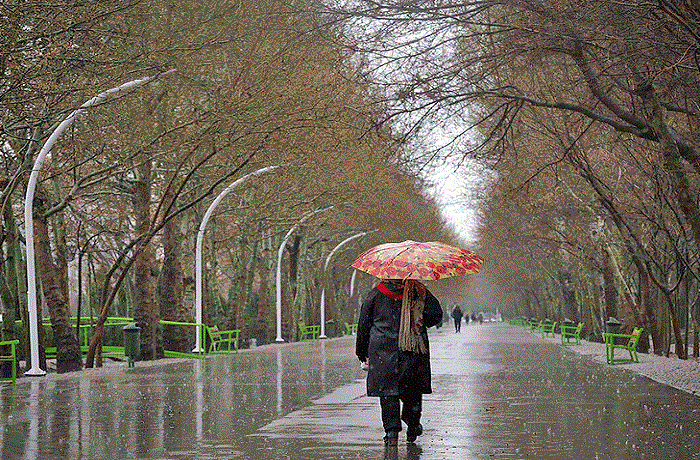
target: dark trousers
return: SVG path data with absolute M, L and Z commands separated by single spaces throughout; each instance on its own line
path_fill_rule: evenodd
M 455 330 L 456 332 L 460 332 L 461 326 L 461 317 L 459 318 L 454 318 Z
M 385 432 L 392 431 L 400 432 L 402 428 L 401 419 L 410 427 L 419 425 L 422 408 L 422 394 L 418 393 L 413 393 L 400 396 L 380 396 L 380 403 L 382 414 L 382 421 Z M 400 409 L 400 400 L 403 405 L 403 410 Z

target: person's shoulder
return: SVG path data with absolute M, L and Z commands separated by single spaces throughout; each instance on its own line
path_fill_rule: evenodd
M 377 286 L 374 286 L 373 288 L 368 291 L 365 295 L 365 300 L 368 300 L 377 297 L 377 296 L 380 292 Z
M 439 303 L 438 299 L 428 290 L 426 290 L 426 301 L 435 302 Z

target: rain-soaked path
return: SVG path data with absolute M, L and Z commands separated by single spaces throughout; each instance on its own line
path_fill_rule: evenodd
M 135 369 L 122 368 L 19 380 L 15 388 L 7 383 L 0 388 L 0 458 L 5 459 L 360 459 L 605 459 L 700 459 L 700 398 L 657 383 L 625 370 L 601 364 L 506 324 L 463 325 L 461 334 L 455 334 L 450 326 L 431 330 L 431 344 L 434 394 L 425 396 L 423 421 L 425 432 L 414 445 L 406 445 L 402 434 L 397 451 L 384 452 L 377 399 L 364 396 L 364 376 L 353 353 L 354 343 L 351 337 L 316 343 L 272 345 L 231 355 L 160 365 L 137 363 Z

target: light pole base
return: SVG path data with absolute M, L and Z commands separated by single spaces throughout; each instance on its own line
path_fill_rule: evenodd
M 328 337 L 324 334 L 325 335 L 321 335 L 320 334 L 319 339 L 327 339 Z
M 286 341 L 282 338 L 276 338 L 275 342 L 279 343 L 283 343 Z
M 204 352 L 204 349 L 200 347 L 195 347 L 192 351 L 192 353 L 200 353 Z
M 23 373 L 24 376 L 44 376 L 46 375 L 46 371 L 42 370 L 43 369 L 36 367 L 38 368 L 33 367 Z

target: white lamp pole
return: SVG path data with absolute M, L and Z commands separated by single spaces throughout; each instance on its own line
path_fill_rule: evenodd
M 192 352 L 197 353 L 204 351 L 201 346 L 202 322 L 202 247 L 205 228 L 215 208 L 230 191 L 248 179 L 276 169 L 280 167 L 279 165 L 262 168 L 246 175 L 236 180 L 220 193 L 207 210 L 200 224 L 196 242 L 196 265 L 195 306 L 196 316 L 195 320 L 198 325 L 196 328 L 196 344 Z
M 351 277 L 350 284 L 350 296 L 352 297 L 354 293 L 355 288 L 356 276 L 358 270 L 356 269 L 354 269 Z
M 331 206 L 310 212 L 305 215 L 288 231 L 278 249 L 278 255 L 276 275 L 276 342 L 285 342 L 282 337 L 281 316 L 281 305 L 282 301 L 281 282 L 281 262 L 285 246 L 289 238 L 303 222 L 314 215 L 334 208 L 334 206 Z
M 327 338 L 325 331 L 325 292 L 326 274 L 327 268 L 332 257 L 338 249 L 347 243 L 355 239 L 363 236 L 367 234 L 367 232 L 361 232 L 359 233 L 347 238 L 339 243 L 329 254 L 326 259 L 324 266 L 323 279 L 323 286 L 321 294 L 320 304 L 321 318 L 320 333 L 319 338 L 323 339 Z
M 33 166 L 27 186 L 24 215 L 25 219 L 25 236 L 26 244 L 28 300 L 30 345 L 31 368 L 23 375 L 30 376 L 42 376 L 47 373 L 39 367 L 38 313 L 37 309 L 33 227 L 33 200 L 38 177 L 45 159 L 53 146 L 61 135 L 73 122 L 78 116 L 85 112 L 87 108 L 101 103 L 111 95 L 133 89 L 146 84 L 155 79 L 174 73 L 175 68 L 158 75 L 131 81 L 101 93 L 86 102 L 63 120 L 53 132 L 41 149 Z

